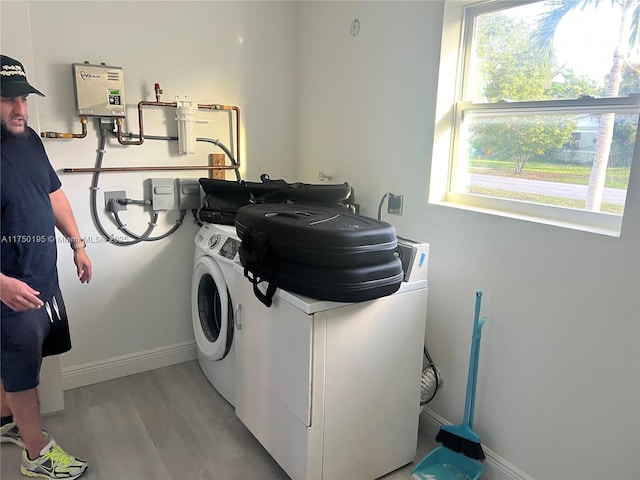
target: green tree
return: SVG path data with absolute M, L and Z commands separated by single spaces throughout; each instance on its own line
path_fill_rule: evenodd
M 629 94 L 636 93 L 640 92 L 640 64 L 627 64 L 623 71 L 622 78 L 619 91 L 619 96 L 628 96 Z
M 640 0 L 606 0 L 606 3 L 620 7 L 619 33 L 617 43 L 614 51 L 605 94 L 609 97 L 615 97 L 619 95 L 625 66 L 628 62 L 628 54 L 630 50 L 640 46 Z M 611 147 L 614 132 L 615 114 L 611 113 L 601 115 L 596 144 L 595 155 L 587 192 L 586 209 L 594 211 L 600 211 Z M 598 7 L 605 0 L 553 0 L 551 9 L 541 17 L 537 27 L 534 44 L 550 57 L 553 51 L 552 47 L 553 37 L 560 22 L 570 13 L 588 6 Z
M 475 97 L 485 97 L 488 102 L 507 101 L 520 101 L 544 98 L 551 76 L 551 71 L 549 63 L 540 61 L 539 53 L 529 41 L 526 35 L 522 35 L 522 31 L 529 31 L 531 27 L 524 21 L 511 18 L 501 13 L 494 15 L 488 15 L 478 18 L 477 33 L 477 73 L 482 78 L 482 82 L 477 82 L 478 85 L 482 84 L 482 92 L 476 92 Z
M 571 68 L 560 67 L 553 70 L 553 79 L 550 87 L 548 91 L 548 98 L 561 100 L 574 99 L 584 96 L 593 96 L 597 91 L 598 87 L 596 82 L 583 76 L 576 75 Z
M 520 174 L 528 160 L 537 156 L 543 156 L 549 152 L 557 150 L 570 139 L 576 125 L 570 118 L 562 117 L 554 118 L 547 116 L 532 115 L 524 117 L 492 118 L 480 119 L 472 129 L 470 141 L 472 147 L 483 152 L 490 152 L 501 157 L 509 157 L 514 163 L 514 171 L 516 175 Z
M 625 115 L 616 115 L 614 129 L 612 139 L 610 157 L 610 166 L 615 167 L 630 167 L 636 139 L 636 134 L 637 116 L 627 114 Z
M 551 68 L 548 62 L 541 61 L 539 53 L 521 32 L 530 30 L 531 26 L 522 20 L 517 20 L 500 14 L 483 17 L 477 21 L 477 73 L 484 81 L 475 83 L 482 86 L 482 92 L 476 92 L 476 97 L 485 97 L 489 102 L 508 101 L 520 101 L 547 98 L 553 94 Z M 514 163 L 515 174 L 519 175 L 530 158 L 558 149 L 570 139 L 576 125 L 571 118 L 552 116 L 531 115 L 524 117 L 515 116 L 492 118 L 482 117 L 472 120 L 469 132 L 471 146 L 478 151 L 494 153 L 511 159 Z M 556 88 L 555 94 L 564 96 L 573 91 L 584 91 L 590 87 L 582 82 L 577 82 L 572 72 L 565 71 L 561 85 Z

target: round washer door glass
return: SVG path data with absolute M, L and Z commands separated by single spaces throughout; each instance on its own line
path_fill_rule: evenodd
M 227 286 L 222 272 L 217 264 L 209 258 L 203 257 L 197 262 L 194 272 L 192 283 L 192 317 L 195 335 L 199 350 L 207 358 L 213 360 L 222 360 L 229 352 L 233 339 L 233 313 L 231 301 Z

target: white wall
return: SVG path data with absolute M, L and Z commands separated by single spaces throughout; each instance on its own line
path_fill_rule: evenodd
M 476 288 L 484 291 L 482 314 L 490 318 L 483 331 L 475 424 L 486 448 L 498 454 L 506 472 L 491 471 L 491 478 L 588 479 L 640 479 L 640 355 L 640 156 L 635 159 L 621 238 L 612 238 L 427 204 L 427 189 L 432 146 L 443 2 L 421 2 L 302 2 L 300 26 L 299 176 L 310 182 L 320 169 L 333 174 L 333 181 L 353 183 L 363 214 L 376 217 L 379 200 L 386 191 L 404 194 L 404 216 L 382 215 L 404 236 L 430 242 L 429 297 L 426 340 L 429 350 L 445 376 L 445 387 L 430 405 L 432 416 L 460 424 L 462 418 Z M 355 17 L 361 22 L 360 34 L 353 38 L 348 27 Z
M 39 131 L 80 132 L 80 121 L 75 115 L 71 64 L 86 61 L 123 67 L 127 113 L 126 130 L 138 133 L 137 104 L 140 100 L 155 101 L 153 83 L 159 82 L 164 91 L 161 101 L 173 102 L 177 93 L 199 102 L 240 106 L 242 123 L 241 174 L 246 180 L 257 180 L 264 171 L 274 178 L 293 178 L 295 139 L 295 5 L 286 2 L 2 2 L 2 53 L 24 61 L 30 82 L 46 94 L 46 98 L 30 97 L 31 125 Z M 121 247 L 96 242 L 100 236 L 91 219 L 89 205 L 91 174 L 60 174 L 63 186 L 72 205 L 83 236 L 91 238 L 87 249 L 94 266 L 94 278 L 88 286 L 78 283 L 69 245 L 59 246 L 59 266 L 62 287 L 69 310 L 74 348 L 61 359 L 67 388 L 165 363 L 195 357 L 190 300 L 191 278 L 196 227 L 190 213 L 178 232 L 165 240 Z M 210 144 L 198 142 L 196 155 L 177 155 L 177 142 L 147 140 L 140 146 L 124 146 L 113 139 L 108 140 L 103 166 L 152 165 L 206 165 L 208 153 L 223 153 Z M 44 139 L 44 143 L 55 168 L 95 166 L 99 142 L 96 124 L 90 119 L 88 136 L 83 139 Z M 175 172 L 107 173 L 100 176 L 98 203 L 102 211 L 104 191 L 125 190 L 129 198 L 142 199 L 145 177 L 196 178 L 207 175 L 204 171 Z M 147 135 L 177 135 L 174 109 L 145 108 L 144 130 Z M 231 148 L 227 114 L 203 112 L 201 116 L 214 122 L 196 127 L 198 136 L 218 139 Z M 130 230 L 142 234 L 150 218 L 140 207 L 131 206 L 121 215 Z M 177 211 L 161 214 L 154 236 L 166 232 L 176 221 Z M 114 224 L 103 214 L 102 221 L 107 230 L 119 237 Z
M 124 66 L 127 101 L 153 100 L 152 83 L 160 81 L 168 101 L 177 93 L 186 93 L 202 102 L 236 104 L 242 109 L 246 143 L 243 177 L 254 181 L 262 171 L 276 177 L 315 182 L 320 169 L 333 175 L 333 182 L 351 182 L 364 215 L 376 216 L 379 199 L 388 191 L 404 194 L 404 216 L 383 218 L 396 226 L 399 234 L 431 243 L 426 344 L 445 377 L 445 388 L 429 406 L 435 416 L 459 424 L 463 408 L 475 289 L 484 290 L 483 315 L 490 317 L 483 334 L 475 426 L 486 447 L 514 468 L 510 478 L 569 479 L 640 479 L 640 181 L 640 167 L 633 170 L 622 236 L 611 238 L 427 204 L 443 3 L 427 2 L 66 2 L 2 2 L 2 53 L 25 59 L 33 83 L 48 95 L 37 102 L 42 130 L 78 130 L 73 113 L 70 63 L 86 60 Z M 148 352 L 192 343 L 188 295 L 195 228 L 189 221 L 176 235 L 160 243 L 123 248 L 93 243 L 89 250 L 95 265 L 95 278 L 89 286 L 82 286 L 73 278 L 68 247 L 60 247 L 61 276 L 71 316 L 75 348 L 62 359 L 67 372 Z M 98 138 L 93 126 L 85 140 L 46 140 L 55 167 L 94 165 Z M 164 143 L 124 148 L 110 141 L 106 164 L 187 162 Z M 88 212 L 89 176 L 77 174 L 62 176 L 84 235 L 97 235 Z M 124 187 L 133 198 L 140 194 L 142 175 L 105 175 L 101 189 Z M 359 18 L 362 30 L 355 39 L 348 33 L 352 19 Z M 149 121 L 153 132 L 164 129 L 162 116 Z M 195 158 L 204 163 L 209 150 L 200 147 Z M 130 212 L 133 226 L 147 218 Z M 115 11 L 121 20 L 108 24 Z M 495 470 L 490 478 L 506 476 Z

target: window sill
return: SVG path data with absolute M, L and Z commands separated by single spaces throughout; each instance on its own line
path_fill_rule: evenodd
M 550 206 L 547 206 L 533 203 L 486 197 L 468 194 L 453 193 L 449 192 L 442 200 L 430 201 L 431 204 L 500 216 L 513 219 L 526 221 L 614 237 L 620 237 L 623 216 Z

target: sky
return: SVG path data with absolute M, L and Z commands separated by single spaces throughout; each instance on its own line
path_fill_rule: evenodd
M 575 73 L 588 76 L 602 83 L 605 75 L 609 73 L 618 36 L 621 18 L 620 8 L 613 8 L 609 2 L 602 2 L 597 9 L 593 7 L 570 14 L 558 27 L 554 40 L 554 49 L 559 60 L 572 67 Z
M 558 26 L 553 43 L 555 54 L 559 62 L 574 70 L 575 74 L 587 76 L 603 84 L 605 75 L 609 73 L 621 23 L 621 8 L 617 5 L 612 5 L 613 2 L 600 2 L 598 9 L 591 5 L 583 9 L 578 8 L 567 15 Z M 531 19 L 544 9 L 544 2 L 511 9 L 511 13 L 521 12 L 525 18 Z M 640 54 L 637 50 L 629 57 L 633 61 L 640 64 Z

